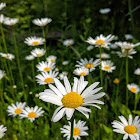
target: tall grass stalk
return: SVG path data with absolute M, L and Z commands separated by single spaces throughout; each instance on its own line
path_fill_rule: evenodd
M 34 64 L 34 60 L 33 59 L 31 64 L 32 70 L 32 72 L 33 80 L 35 88 L 36 88 L 36 87 L 35 74 Z
M 138 94 L 135 94 L 135 98 L 134 109 L 135 111 L 137 108 L 138 98 Z
M 70 46 L 70 47 L 79 58 L 81 58 L 81 56 L 79 52 L 72 46 Z
M 73 116 L 71 120 L 71 131 L 70 140 L 73 140 L 73 135 L 74 123 L 74 113 Z
M 129 98 L 128 93 L 128 88 L 127 87 L 129 79 L 128 78 L 128 53 L 127 51 L 126 62 L 126 105 L 128 108 L 128 102 Z
M 4 103 L 3 92 L 2 80 L 0 80 L 0 91 L 1 101 L 4 106 L 5 101 Z
M 47 58 L 47 55 L 48 51 L 47 53 L 46 42 L 46 38 L 45 31 L 44 27 L 42 27 L 42 32 L 44 40 L 45 38 L 44 47 L 45 51 L 46 49 L 45 58 Z
M 102 59 L 101 54 L 102 56 L 102 49 L 100 45 L 100 78 L 102 88 L 103 86 L 103 78 L 101 66 Z

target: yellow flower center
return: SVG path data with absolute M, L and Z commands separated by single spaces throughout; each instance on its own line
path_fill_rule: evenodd
M 80 134 L 80 130 L 78 128 L 74 128 L 73 131 L 73 135 L 75 136 Z
M 50 67 L 46 67 L 45 66 L 44 71 L 50 71 Z
M 11 21 L 10 25 L 14 25 L 16 23 L 12 22 Z
M 131 92 L 136 92 L 136 89 L 134 88 L 130 88 Z
M 84 65 L 86 66 L 84 67 L 91 68 L 94 66 L 94 65 L 90 63 L 88 63 Z
M 85 72 L 81 72 L 80 75 L 84 75 L 83 76 L 87 74 Z
M 80 94 L 79 94 L 75 92 L 69 92 L 71 93 L 67 93 L 67 94 L 63 96 L 62 101 L 63 105 L 68 108 L 76 108 L 80 106 L 83 102 L 83 99 Z
M 39 57 L 43 55 L 40 53 L 37 54 L 38 58 Z
M 2 133 L 0 130 L 0 137 Z
M 7 56 L 3 56 L 6 58 L 8 58 L 8 55 L 5 55 Z
M 21 108 L 17 108 L 15 111 L 16 114 L 20 114 L 22 111 L 22 109 Z
M 126 133 L 127 132 L 129 134 L 133 134 L 137 132 L 137 128 L 132 125 L 127 125 L 127 127 L 126 125 L 124 129 Z
M 32 42 L 33 45 L 38 45 L 40 43 L 37 41 Z
M 95 44 L 100 45 L 102 46 L 100 47 L 103 47 L 105 42 L 104 40 L 97 40 L 95 43 Z
M 53 78 L 47 78 L 43 81 L 47 83 L 52 83 L 53 82 Z
M 67 45 L 71 45 L 71 42 L 68 42 Z
M 54 60 L 52 59 L 49 61 L 54 62 Z
M 109 70 L 111 68 L 108 66 L 104 66 L 105 71 L 106 70 Z
M 101 58 L 105 59 L 108 57 L 104 56 Z
M 113 82 L 113 83 L 118 84 L 119 83 L 119 79 L 117 78 L 115 78 Z
M 35 118 L 37 114 L 34 112 L 30 112 L 28 115 L 29 118 Z

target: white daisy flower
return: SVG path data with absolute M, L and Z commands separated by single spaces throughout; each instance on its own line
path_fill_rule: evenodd
M 45 39 L 41 37 L 32 36 L 30 37 L 25 38 L 24 44 L 25 43 L 29 46 L 36 46 L 43 45 L 45 41 Z
M 125 38 L 126 40 L 133 39 L 133 35 L 129 34 L 125 34 Z
M 25 59 L 30 61 L 35 59 L 36 58 L 32 55 L 29 55 L 25 57 Z
M 113 43 L 110 45 L 110 48 L 115 49 L 119 48 L 118 47 L 118 45 Z
M 132 140 L 139 140 L 140 130 L 140 121 L 139 116 L 136 116 L 133 121 L 132 115 L 129 115 L 129 117 L 128 122 L 124 116 L 119 116 L 119 119 L 122 121 L 120 122 L 116 120 L 113 121 L 112 124 L 113 129 L 114 127 L 113 131 L 121 134 L 124 134 L 123 140 L 127 140 L 128 138 L 128 137 Z
M 90 45 L 87 47 L 88 52 L 89 51 L 93 50 L 94 46 Z
M 2 138 L 5 134 L 6 130 L 7 132 L 7 127 L 4 127 L 4 125 L 0 125 L 0 138 Z
M 80 61 L 75 61 L 79 64 L 75 65 L 77 67 L 81 67 L 79 68 L 84 67 L 90 70 L 90 72 L 96 69 L 94 68 L 96 67 L 100 64 L 100 60 L 98 59 L 97 58 L 94 62 L 92 57 L 90 60 L 87 60 L 87 58 L 83 58 L 85 59 L 80 59 Z
M 102 14 L 106 14 L 112 11 L 111 10 L 110 8 L 103 8 L 105 9 L 101 9 L 98 11 Z
M 51 62 L 47 62 L 41 61 L 43 62 L 38 62 L 40 63 L 36 66 L 38 70 L 39 71 L 50 71 L 54 69 L 55 67 L 55 63 Z
M 4 53 L 0 53 L 0 56 L 9 60 L 13 60 L 15 57 L 13 54 L 7 53 L 8 54 Z
M 41 57 L 45 55 L 46 51 L 46 50 L 38 48 L 35 48 L 35 49 L 31 51 L 31 54 L 35 57 Z
M 15 116 L 20 114 L 20 112 L 21 114 L 26 104 L 24 101 L 24 103 L 20 102 L 16 102 L 16 106 L 15 104 L 10 105 L 12 106 L 9 105 L 7 109 L 7 110 L 9 114 L 7 115 L 10 115 Z
M 69 63 L 69 61 L 64 61 L 63 60 L 62 65 L 68 65 Z
M 121 52 L 116 52 L 116 53 L 120 58 L 128 56 L 131 60 L 133 57 L 134 56 L 130 56 L 137 53 L 134 49 L 129 49 L 131 50 L 124 50 L 122 51 L 121 49 Z
M 102 53 L 101 56 L 102 59 L 106 59 L 110 58 L 110 55 L 106 53 Z M 97 54 L 96 57 L 99 58 L 100 58 L 100 54 Z
M 111 35 L 111 34 L 106 37 L 101 34 L 102 35 L 98 36 L 94 39 L 91 37 L 88 38 L 86 42 L 92 45 L 95 45 L 96 47 L 100 47 L 100 46 L 105 48 L 109 48 L 110 43 L 108 43 L 114 39 L 114 35 Z
M 5 72 L 6 71 L 0 70 L 0 80 L 6 75 Z
M 119 38 L 120 37 L 116 36 L 115 35 L 114 40 L 118 40 Z
M 137 94 L 140 90 L 139 86 L 137 84 L 133 83 L 129 84 L 128 83 L 127 87 L 130 91 Z
M 68 46 L 70 46 L 74 44 L 74 40 L 72 39 L 68 39 L 64 41 L 63 40 L 63 45 Z
M 140 45 L 140 42 L 135 44 L 126 42 L 117 42 L 114 44 L 116 44 L 123 50 L 121 51 L 129 50 L 135 48 L 135 47 Z
M 21 114 L 19 114 L 22 120 L 22 118 L 28 118 L 32 123 L 35 119 L 36 118 L 37 118 L 41 116 L 43 116 L 44 111 L 43 111 L 41 106 L 40 108 L 37 106 L 33 107 L 29 108 L 31 107 L 25 107 L 25 108 Z
M 84 131 L 88 130 L 88 128 L 89 127 L 85 126 L 86 122 L 80 120 L 76 123 L 75 119 L 74 121 L 73 132 L 73 136 L 74 140 L 81 139 L 81 136 L 88 136 L 88 133 Z M 70 140 L 71 132 L 71 122 L 67 122 L 70 124 L 68 125 L 64 125 L 63 128 L 59 128 L 61 129 L 61 133 L 64 133 L 64 137 L 67 137 L 67 140 Z
M 59 77 L 62 81 L 64 78 L 64 77 L 68 75 L 68 72 L 65 71 L 59 74 Z
M 17 22 L 18 24 L 19 19 L 15 18 L 7 18 L 4 20 L 4 24 L 7 25 L 11 26 L 16 24 Z
M 115 64 L 109 60 L 105 61 L 102 61 L 101 64 L 101 69 L 104 71 L 111 72 L 116 69 L 116 66 L 112 66 Z
M 0 10 L 2 10 L 5 6 L 6 8 L 6 3 L 2 3 L 4 2 L 0 3 Z
M 89 75 L 89 69 L 84 67 L 79 67 L 81 68 L 76 68 L 73 73 L 76 75 L 81 76 L 85 76 Z
M 2 14 L 0 14 L 0 23 L 3 23 L 5 19 L 5 16 Z
M 49 83 L 54 83 L 54 79 L 58 74 L 58 72 L 52 71 L 46 72 L 48 71 L 46 71 L 42 72 L 42 73 L 37 75 L 36 78 L 37 83 L 39 83 L 40 85 L 51 84 Z
M 140 75 L 140 68 L 137 68 L 134 72 L 134 74 L 139 75 Z
M 48 56 L 46 59 L 48 62 L 56 62 L 57 57 L 53 55 Z
M 88 85 L 88 81 L 84 81 L 84 77 L 82 75 L 79 80 L 75 77 L 74 78 L 74 83 L 72 88 L 67 77 L 66 75 L 64 78 L 64 87 L 61 82 L 56 78 L 54 80 L 56 86 L 49 84 L 49 89 L 44 90 L 44 92 L 40 93 L 39 94 L 39 99 L 43 100 L 43 101 L 51 103 L 56 105 L 59 106 L 55 111 L 52 117 L 52 121 L 55 122 L 59 121 L 66 113 L 67 119 L 68 120 L 70 120 L 73 115 L 74 111 L 77 110 L 83 114 L 88 118 L 90 118 L 89 117 L 88 113 L 91 112 L 91 109 L 89 109 L 83 106 L 93 106 L 98 108 L 99 109 L 101 108 L 95 103 L 100 104 L 105 104 L 101 101 L 97 99 L 99 99 L 105 95 L 105 93 L 103 92 L 96 94 L 94 93 L 96 93 L 102 89 L 102 87 L 98 88 L 95 89 L 95 88 L 99 83 L 100 82 L 96 82 L 91 85 L 87 88 L 86 89 L 84 88 Z
M 53 20 L 50 18 L 42 18 L 40 19 L 34 19 L 33 22 L 35 25 L 43 27 L 41 26 L 45 26 Z

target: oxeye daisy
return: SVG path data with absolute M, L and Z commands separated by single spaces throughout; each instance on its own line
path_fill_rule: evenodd
M 58 72 L 52 71 L 46 72 L 48 71 L 46 71 L 42 72 L 42 73 L 37 75 L 36 78 L 37 83 L 39 83 L 40 85 L 51 84 L 49 83 L 54 83 L 54 79 L 58 74 Z
M 2 14 L 0 14 L 0 23 L 3 23 L 5 19 L 4 15 Z
M 110 55 L 106 53 L 102 53 L 101 56 L 102 59 L 106 59 L 110 58 Z M 100 58 L 100 54 L 97 54 L 96 57 L 99 58 Z
M 7 127 L 4 127 L 4 125 L 0 125 L 0 138 L 2 138 L 5 134 L 6 130 L 7 132 Z
M 86 60 L 88 59 L 86 58 L 82 59 L 79 59 L 81 60 L 76 62 L 79 63 L 75 66 L 78 67 L 84 67 L 90 70 L 90 72 L 94 70 L 96 66 L 98 66 L 100 64 L 100 60 L 98 59 L 97 58 L 94 62 L 92 57 L 90 60 Z
M 89 51 L 93 50 L 94 46 L 90 45 L 87 47 L 88 52 Z
M 139 86 L 137 84 L 133 83 L 129 84 L 128 83 L 127 87 L 130 91 L 137 94 L 140 90 Z
M 6 8 L 6 3 L 2 3 L 4 2 L 0 3 L 0 10 L 2 10 L 5 6 Z
M 6 75 L 5 72 L 5 71 L 0 70 L 0 80 Z
M 33 22 L 35 25 L 43 27 L 44 26 L 45 26 L 53 20 L 50 18 L 42 18 L 40 19 L 34 19 Z
M 4 20 L 4 24 L 11 26 L 16 25 L 14 24 L 18 23 L 19 19 L 15 18 L 7 18 Z
M 62 65 L 68 65 L 69 63 L 69 61 L 64 61 L 63 60 Z
M 129 136 L 131 140 L 139 140 L 140 130 L 140 121 L 139 116 L 136 116 L 133 121 L 132 115 L 129 115 L 129 117 L 128 122 L 124 116 L 119 116 L 119 119 L 122 121 L 120 122 L 116 120 L 112 122 L 112 127 L 114 128 L 113 131 L 121 134 L 124 134 L 123 140 L 127 140 Z
M 51 55 L 46 58 L 48 62 L 56 62 L 57 57 L 53 55 Z
M 4 53 L 0 53 L 0 56 L 9 60 L 13 60 L 15 57 L 13 54 L 7 53 L 8 54 Z
M 64 77 L 68 75 L 68 72 L 65 71 L 59 74 L 59 77 L 62 81 L 64 78 Z
M 45 39 L 41 37 L 32 36 L 30 37 L 25 38 L 24 44 L 25 43 L 29 46 L 36 46 L 43 45 L 45 41 Z
M 129 34 L 125 34 L 125 38 L 126 40 L 133 39 L 133 35 Z
M 41 106 L 40 108 L 37 106 L 33 107 L 29 108 L 31 107 L 25 107 L 25 108 L 21 114 L 20 115 L 21 119 L 24 118 L 28 118 L 32 123 L 35 119 L 36 118 L 37 118 L 41 116 L 43 116 L 44 111 L 43 111 Z
M 75 119 L 74 121 L 73 134 L 73 136 L 74 140 L 81 139 L 81 136 L 88 136 L 88 133 L 84 131 L 88 130 L 88 128 L 89 127 L 85 126 L 86 122 L 80 120 L 76 123 Z M 64 133 L 64 137 L 67 137 L 67 140 L 70 140 L 71 132 L 71 123 L 69 122 L 68 121 L 69 125 L 64 125 L 63 128 L 60 128 L 62 134 L 63 133 Z
M 98 11 L 102 14 L 106 14 L 110 12 L 112 10 L 109 8 L 103 8 L 105 9 L 101 9 Z
M 47 62 L 41 61 L 43 62 L 38 62 L 40 63 L 36 66 L 38 70 L 39 71 L 50 71 L 54 69 L 55 67 L 55 63 L 51 62 Z
M 70 46 L 74 44 L 74 40 L 70 39 L 65 40 L 63 41 L 63 45 L 68 46 Z
M 7 110 L 9 114 L 7 115 L 11 115 L 15 116 L 20 114 L 20 112 L 21 114 L 26 104 L 24 101 L 24 103 L 20 102 L 16 102 L 16 104 L 17 105 L 13 104 L 10 106 L 8 106 Z
M 114 35 L 111 35 L 111 34 L 106 37 L 101 34 L 102 35 L 98 36 L 94 39 L 91 37 L 88 38 L 86 42 L 92 45 L 95 45 L 96 47 L 100 47 L 100 46 L 105 48 L 109 48 L 110 43 L 108 43 L 114 39 Z
M 45 55 L 46 51 L 46 50 L 38 48 L 35 48 L 35 49 L 31 51 L 31 54 L 35 57 L 41 57 Z
M 36 58 L 32 55 L 29 55 L 25 57 L 25 59 L 30 61 L 35 59 Z
M 113 49 L 117 49 L 118 47 L 118 45 L 113 43 L 113 44 L 110 45 L 110 48 Z
M 115 64 L 109 60 L 105 61 L 102 61 L 101 64 L 101 69 L 104 71 L 111 72 L 116 69 L 116 66 L 112 66 Z
M 140 68 L 137 68 L 134 72 L 134 74 L 139 75 L 140 75 Z
M 82 68 L 76 68 L 73 73 L 76 75 L 81 76 L 85 76 L 89 74 L 89 69 L 84 67 L 80 67 Z
M 84 77 L 82 75 L 79 80 L 75 77 L 74 78 L 74 83 L 72 88 L 70 84 L 70 83 L 66 75 L 64 78 L 64 87 L 63 84 L 56 78 L 54 79 L 55 85 L 49 84 L 49 89 L 44 90 L 44 92 L 39 93 L 39 99 L 43 100 L 43 101 L 51 103 L 56 105 L 59 106 L 54 113 L 52 117 L 52 121 L 55 122 L 59 121 L 66 113 L 67 120 L 70 120 L 73 115 L 74 111 L 77 110 L 83 114 L 88 118 L 89 118 L 89 114 L 87 113 L 91 112 L 91 109 L 89 109 L 83 106 L 93 106 L 98 108 L 99 109 L 101 108 L 95 103 L 99 104 L 103 104 L 105 103 L 97 99 L 99 99 L 105 95 L 105 93 L 103 92 L 96 94 L 94 93 L 96 93 L 102 89 L 102 87 L 96 88 L 95 90 L 95 88 L 99 83 L 100 82 L 96 82 L 91 85 L 87 88 L 86 89 L 84 88 L 88 85 L 88 81 L 84 81 Z

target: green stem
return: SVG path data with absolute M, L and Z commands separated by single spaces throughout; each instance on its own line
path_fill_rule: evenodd
M 72 46 L 69 47 L 75 52 L 75 53 L 80 59 L 81 57 L 81 56 L 79 52 Z
M 73 140 L 73 133 L 74 121 L 74 113 L 73 116 L 71 120 L 71 133 L 70 140 Z
M 43 37 L 46 41 L 46 37 L 44 27 L 42 27 L 42 31 Z M 47 52 L 48 54 L 46 46 L 46 42 L 44 42 L 44 48 L 46 51 L 45 56 L 45 60 L 47 57 Z
M 35 75 L 34 64 L 34 60 L 32 60 L 32 68 L 33 80 L 35 88 L 36 88 Z
M 102 60 L 101 54 L 102 56 L 102 49 L 100 45 L 100 78 L 102 88 L 103 86 L 103 80 L 102 69 L 101 66 L 102 68 L 101 64 Z
M 0 81 L 0 91 L 1 101 L 4 106 L 5 101 L 4 103 L 3 92 L 2 80 L 1 82 L 2 78 Z
M 127 89 L 128 81 L 128 54 L 127 52 L 126 61 L 126 105 L 128 108 L 128 99 L 129 101 L 128 92 L 128 87 Z
M 135 99 L 134 110 L 136 111 L 138 100 L 138 94 L 135 94 Z

